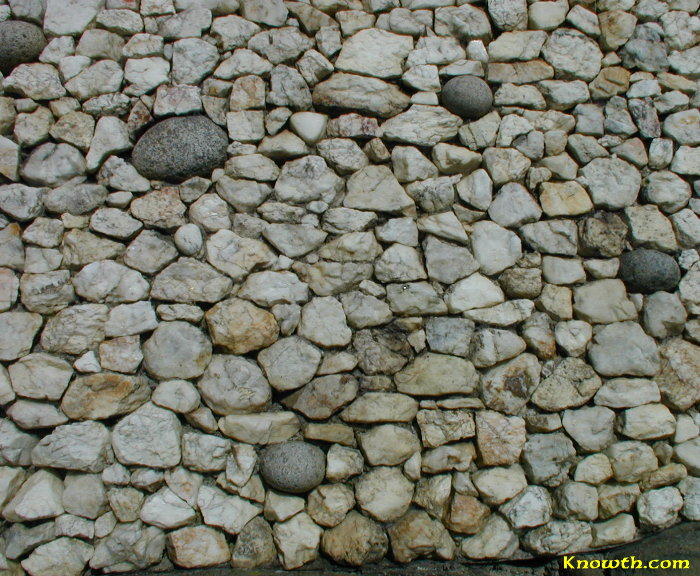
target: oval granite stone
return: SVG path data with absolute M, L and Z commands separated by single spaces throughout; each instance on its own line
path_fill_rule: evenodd
M 673 257 L 659 251 L 648 249 L 639 249 L 624 253 L 620 257 L 619 275 L 630 292 L 637 293 L 651 293 L 659 291 L 673 291 L 680 281 L 680 269 Z
M 176 182 L 180 182 L 195 176 L 209 176 L 214 169 L 224 164 L 227 157 L 228 138 L 226 133 L 206 116 L 196 115 L 194 116 L 174 117 L 163 120 L 146 131 L 137 142 L 132 153 L 132 163 L 141 174 L 149 179 Z
M 441 101 L 444 107 L 453 113 L 458 115 L 464 119 L 475 120 L 485 115 L 491 110 L 493 103 L 493 94 L 488 84 L 480 78 L 468 74 L 450 79 L 443 87 L 441 93 Z
M 6 75 L 16 66 L 20 64 L 35 61 L 39 56 L 46 45 L 46 40 L 41 28 L 28 22 L 9 20 L 0 23 L 0 71 Z
M 299 441 L 293 441 L 273 445 L 264 450 L 260 459 L 260 471 L 263 478 L 272 488 L 285 492 L 296 493 L 301 493 L 309 491 L 321 483 L 325 475 L 325 455 L 321 449 L 314 445 Z

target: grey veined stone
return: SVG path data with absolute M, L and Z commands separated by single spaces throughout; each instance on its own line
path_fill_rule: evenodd
M 493 103 L 493 94 L 488 84 L 480 78 L 469 75 L 463 75 L 451 79 L 443 86 L 441 94 L 441 102 L 448 110 L 466 119 L 474 120 L 482 117 L 491 110 Z
M 0 23 L 0 71 L 5 74 L 9 73 L 18 64 L 35 61 L 46 45 L 46 40 L 41 28 L 28 22 L 18 21 L 5 21 Z
M 651 293 L 659 291 L 673 291 L 680 280 L 680 270 L 678 265 L 672 257 L 659 251 L 646 249 L 638 249 L 623 254 L 620 259 L 620 266 L 619 275 L 631 293 Z
M 194 176 L 209 176 L 213 169 L 223 164 L 227 157 L 226 151 L 228 143 L 228 138 L 225 132 L 205 116 L 190 116 L 169 118 L 158 123 L 145 132 L 135 145 L 132 155 L 132 163 L 141 174 L 149 179 L 179 182 Z
M 321 449 L 313 445 L 299 441 L 293 441 L 270 446 L 263 452 L 260 461 L 260 471 L 264 480 L 273 488 L 286 492 L 301 493 L 311 490 L 323 481 L 325 474 L 325 455 Z

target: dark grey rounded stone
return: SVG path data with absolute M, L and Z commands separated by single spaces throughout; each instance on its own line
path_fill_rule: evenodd
M 488 84 L 480 78 L 468 74 L 450 79 L 443 87 L 441 93 L 441 101 L 444 107 L 453 113 L 465 119 L 474 120 L 483 116 L 491 110 L 493 103 L 493 94 Z
M 681 276 L 679 267 L 675 260 L 669 255 L 655 250 L 645 249 L 638 249 L 621 254 L 620 261 L 619 276 L 623 281 L 630 292 L 635 293 L 651 293 L 659 291 L 673 291 L 678 284 Z
M 35 61 L 46 45 L 46 40 L 41 28 L 28 22 L 9 20 L 0 23 L 0 71 L 4 74 L 8 74 L 16 66 L 20 64 Z
M 264 450 L 260 458 L 260 473 L 269 486 L 278 490 L 291 493 L 301 493 L 309 491 L 319 485 L 325 477 L 325 456 L 322 450 L 316 446 L 300 441 L 293 441 L 269 446 Z
M 139 173 L 149 179 L 175 182 L 179 182 L 195 176 L 209 176 L 214 169 L 224 164 L 227 157 L 228 138 L 226 133 L 206 116 L 194 116 L 174 117 L 163 120 L 146 131 L 137 142 L 132 153 L 132 162 Z

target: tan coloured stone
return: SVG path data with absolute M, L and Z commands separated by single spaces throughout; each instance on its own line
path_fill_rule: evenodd
M 76 420 L 97 420 L 131 412 L 150 398 L 150 390 L 147 380 L 142 377 L 106 372 L 80 377 L 72 381 L 65 393 L 61 402 L 61 409 L 70 418 Z
M 386 555 L 389 541 L 380 524 L 355 511 L 351 511 L 340 524 L 331 529 L 324 532 L 322 539 L 322 550 L 336 562 L 353 566 L 358 566 L 379 561 Z
M 168 555 L 176 565 L 185 568 L 196 568 L 219 565 L 230 560 L 230 551 L 223 533 L 206 526 L 194 526 L 182 528 L 168 534 L 167 541 Z
M 235 354 L 242 354 L 269 346 L 275 342 L 279 333 L 279 327 L 274 315 L 246 301 L 234 298 L 218 303 L 204 315 L 214 344 L 218 345 Z
M 497 412 L 489 411 L 481 411 L 476 413 L 476 428 L 477 444 L 481 460 L 485 466 L 506 465 L 517 463 L 526 440 L 525 422 L 522 418 L 515 416 L 505 416 Z

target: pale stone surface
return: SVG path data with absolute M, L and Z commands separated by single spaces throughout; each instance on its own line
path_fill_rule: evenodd
M 210 407 L 215 413 L 224 415 L 239 412 L 254 412 L 262 410 L 270 400 L 271 392 L 269 383 L 258 366 L 252 362 L 242 357 L 231 355 L 223 355 L 215 354 L 198 383 L 198 389 L 206 405 Z
M 35 465 L 55 468 L 88 472 L 100 472 L 107 466 L 109 455 L 110 431 L 103 425 L 93 421 L 80 422 L 56 427 L 53 432 L 41 439 L 32 451 L 32 461 Z
M 230 552 L 224 535 L 220 532 L 205 526 L 195 526 L 181 529 L 168 534 L 167 544 L 168 550 L 175 564 L 184 568 L 195 568 L 218 565 L 229 560 Z
M 143 347 L 144 357 L 144 366 L 149 373 L 156 378 L 161 379 L 197 377 L 203 373 L 211 358 L 211 343 L 200 330 L 184 322 L 177 321 L 169 323 L 161 323 Z
M 357 566 L 378 561 L 386 554 L 388 546 L 388 539 L 381 525 L 355 511 L 351 511 L 342 522 L 333 528 L 324 532 L 322 539 L 322 550 L 338 563 Z
M 208 525 L 218 527 L 231 534 L 237 534 L 247 523 L 261 512 L 260 507 L 235 495 L 230 495 L 215 487 L 202 486 L 199 490 L 197 498 L 197 505 L 201 512 L 204 522 Z
M 4 508 L 2 513 L 5 520 L 17 522 L 38 520 L 55 517 L 63 513 L 62 497 L 63 483 L 57 476 L 44 470 L 39 470 L 30 476 Z
M 112 439 L 112 445 L 117 459 L 124 464 L 148 466 L 158 468 L 168 468 L 178 464 L 181 456 L 180 445 L 181 426 L 176 416 L 171 412 L 151 404 L 147 403 L 118 422 L 114 428 Z M 152 443 L 157 438 L 156 444 Z
M 360 508 L 376 519 L 383 522 L 395 520 L 402 516 L 408 509 L 413 495 L 413 486 L 403 474 L 399 468 L 389 467 L 377 467 L 362 475 L 358 480 L 355 490 L 355 496 Z
M 292 437 L 300 429 L 300 424 L 296 415 L 291 412 L 270 412 L 266 413 L 225 417 L 219 421 L 219 427 L 224 434 L 240 441 L 255 444 L 265 444 L 282 442 Z
M 302 512 L 286 522 L 276 524 L 273 530 L 275 542 L 280 552 L 282 565 L 286 569 L 292 569 L 300 567 L 316 558 L 318 554 L 322 531 L 306 513 Z
M 589 352 L 592 363 L 599 373 L 605 376 L 619 376 L 623 375 L 640 376 L 655 376 L 660 366 L 660 358 L 656 344 L 652 338 L 645 334 L 640 326 L 633 322 L 621 322 L 611 324 L 594 334 L 594 343 Z
M 89 544 L 77 539 L 63 537 L 36 548 L 29 557 L 22 561 L 22 565 L 29 573 L 41 576 L 55 575 L 60 576 L 79 576 L 92 556 L 94 548 Z
M 471 393 L 476 385 L 476 371 L 471 363 L 463 359 L 452 356 L 442 355 L 431 353 L 426 353 L 418 358 L 396 375 L 397 391 L 418 396 L 429 396 L 444 395 L 452 393 Z
M 359 568 L 378 561 L 516 561 L 623 544 L 677 522 L 699 519 L 700 427 L 696 406 L 700 400 L 699 149 L 697 7 L 692 0 L 588 3 L 492 0 L 480 4 L 454 0 L 0 0 L 0 406 L 0 501 L 5 522 L 0 572 L 49 576 L 187 569 L 231 563 L 235 570 L 297 569 L 320 559 Z

